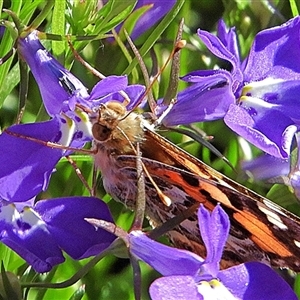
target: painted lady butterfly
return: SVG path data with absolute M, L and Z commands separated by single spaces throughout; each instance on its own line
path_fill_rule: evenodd
M 132 147 L 140 144 L 143 163 L 154 181 L 163 193 L 172 200 L 169 206 L 163 203 L 158 195 L 157 191 L 146 176 L 145 180 L 146 198 L 146 213 L 152 223 L 156 226 L 181 213 L 196 202 L 202 203 L 211 211 L 219 201 L 231 219 L 231 230 L 223 255 L 222 268 L 248 261 L 261 261 L 276 267 L 287 267 L 295 271 L 300 271 L 300 219 L 296 216 L 267 199 L 251 191 L 223 175 L 173 144 L 155 132 L 152 124 L 141 115 L 132 112 L 128 113 L 126 106 L 119 102 L 112 101 L 100 106 L 98 112 L 91 116 L 92 130 L 97 150 L 95 157 L 96 166 L 101 170 L 105 189 L 113 198 L 122 202 L 130 208 L 134 208 L 137 191 L 136 156 Z M 176 246 L 190 250 L 204 257 L 205 249 L 200 239 L 196 214 L 184 221 L 169 233 L 171 239 Z

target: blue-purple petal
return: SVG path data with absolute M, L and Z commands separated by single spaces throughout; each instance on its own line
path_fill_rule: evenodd
M 130 85 L 126 87 L 123 90 L 128 97 L 130 102 L 129 103 L 125 108 L 129 111 L 137 106 L 142 99 L 141 98 L 145 90 L 145 87 L 141 85 Z M 109 101 L 118 101 L 122 103 L 126 99 L 123 97 L 125 96 L 120 93 L 121 89 L 117 91 L 109 94 L 97 100 L 93 100 L 93 106 L 98 106 L 102 103 L 105 103 Z
M 103 79 L 97 83 L 91 91 L 89 99 L 92 100 L 96 100 L 103 97 L 107 95 L 107 94 L 116 93 L 123 90 L 127 87 L 128 83 L 128 81 L 127 76 L 118 76 L 112 75 Z
M 242 97 L 241 105 L 245 108 L 255 110 L 256 113 L 264 113 L 265 109 L 272 110 L 277 110 L 281 112 L 292 119 L 299 124 L 300 116 L 299 110 L 298 108 L 300 104 L 299 97 L 297 96 L 300 92 L 300 80 L 277 80 L 269 78 L 261 81 L 248 84 L 245 88 L 247 96 Z
M 286 79 L 290 80 L 294 79 L 299 80 L 300 76 L 300 59 L 299 55 L 300 49 L 300 38 L 299 34 L 300 30 L 300 17 L 295 17 L 284 24 L 279 26 L 264 30 L 257 34 L 255 38 L 249 54 L 247 65 L 244 71 L 244 81 L 248 82 L 261 80 L 267 77 Z
M 232 65 L 232 74 L 234 79 L 239 81 L 243 78 L 240 69 L 240 65 L 239 56 L 234 56 L 237 54 L 236 52 L 232 53 L 232 48 L 228 48 L 226 44 L 225 46 L 222 41 L 216 36 L 206 31 L 198 29 L 197 33 L 200 38 L 209 50 L 216 56 L 231 63 Z M 224 42 L 224 38 L 223 36 L 223 40 Z
M 296 300 L 297 298 L 293 291 L 286 281 L 282 279 L 279 275 L 268 266 L 258 262 L 250 262 L 233 267 L 220 272 L 218 276 L 220 280 L 238 299 L 249 300 L 279 300 L 283 299 Z
M 203 262 L 202 258 L 193 253 L 183 250 L 178 249 L 164 245 L 153 240 L 147 237 L 147 235 L 139 231 L 132 231 L 129 235 L 130 252 L 134 255 L 148 264 L 160 273 L 165 276 L 178 275 L 185 275 L 196 276 Z
M 64 262 L 64 258 L 60 249 L 55 240 L 52 236 L 43 222 L 33 212 L 28 209 L 20 214 L 18 211 L 13 208 L 15 206 L 11 205 L 2 205 L 0 208 L 0 240 L 17 253 L 33 267 L 36 271 L 41 273 L 50 271 L 54 265 Z M 31 221 L 30 222 L 26 220 L 26 214 L 30 216 Z
M 140 102 L 143 100 L 142 97 L 143 96 L 146 89 L 145 86 L 136 84 L 134 85 L 129 85 L 125 90 L 125 91 L 128 96 L 130 100 L 130 102 L 127 106 L 127 110 L 129 111 L 135 108 L 136 108 L 137 105 L 140 105 Z M 117 100 L 121 101 L 120 94 L 117 95 Z
M 167 0 L 163 1 L 157 0 L 144 0 L 142 1 L 138 1 L 136 6 L 135 9 L 137 9 L 143 6 L 150 5 L 154 5 L 149 10 L 138 19 L 131 34 L 131 37 L 133 40 L 140 36 L 143 33 L 150 28 L 166 15 L 169 12 L 176 2 L 176 0 Z
M 88 94 L 86 89 L 82 83 L 56 60 L 53 57 L 42 45 L 39 40 L 35 30 L 26 37 L 18 39 L 18 50 L 23 59 L 27 62 L 38 84 L 43 100 L 43 102 L 48 113 L 52 116 L 61 112 L 69 109 L 69 100 L 75 95 L 78 100 L 88 98 Z
M 212 277 L 216 277 L 219 270 L 219 263 L 221 259 L 223 252 L 224 247 L 228 237 L 230 227 L 230 223 L 228 215 L 224 211 L 219 204 L 214 208 L 211 214 L 202 204 L 198 211 L 198 218 L 200 233 L 203 241 L 206 248 L 207 254 L 203 267 L 206 271 L 210 273 Z
M 160 278 L 154 281 L 151 285 L 149 291 L 152 300 L 176 300 L 183 299 L 200 300 L 205 299 L 198 292 L 197 286 L 192 276 L 171 276 L 167 277 Z
M 290 148 L 294 135 L 297 130 L 297 128 L 292 120 L 284 115 L 280 112 L 275 110 L 268 110 L 266 109 L 264 114 L 259 114 L 255 115 L 255 113 L 251 116 L 243 107 L 235 105 L 231 105 L 224 119 L 225 124 L 238 134 L 265 152 L 276 157 L 286 159 L 290 153 Z
M 8 201 L 24 201 L 33 197 L 46 188 L 51 174 L 56 164 L 63 155 L 63 151 L 59 149 L 53 149 L 36 142 L 28 140 L 24 138 L 12 136 L 4 132 L 0 136 L 0 164 L 6 168 L 0 168 L 0 197 Z M 56 119 L 40 123 L 15 125 L 8 128 L 9 131 L 38 139 L 46 142 L 50 141 L 54 142 L 58 142 L 61 136 L 60 129 L 60 122 Z
M 163 124 L 167 126 L 173 126 L 181 124 L 189 124 L 194 122 L 209 121 L 223 118 L 231 104 L 235 103 L 235 97 L 232 91 L 230 75 L 227 71 L 201 71 L 199 72 L 193 72 L 185 76 L 183 80 L 194 83 L 193 85 L 178 93 L 177 97 L 177 101 L 174 106 L 164 119 Z M 164 107 L 159 107 L 159 113 L 161 113 Z
M 246 161 L 242 163 L 242 169 L 246 171 L 251 173 L 251 177 L 252 175 L 255 180 L 264 180 L 277 177 L 278 176 L 287 176 L 290 171 L 290 164 L 289 160 L 285 159 L 280 159 L 270 155 L 262 155 L 250 161 Z
M 218 23 L 217 29 L 217 33 L 218 37 L 222 43 L 233 55 L 236 59 L 237 64 L 240 60 L 239 49 L 237 36 L 236 32 L 235 27 L 227 28 L 227 27 L 223 19 L 220 19 Z
M 40 201 L 36 204 L 35 209 L 40 215 L 46 224 L 49 231 L 61 248 L 74 259 L 80 259 L 99 254 L 109 246 L 116 237 L 112 234 L 100 228 L 96 228 L 83 219 L 88 218 L 92 218 L 104 220 L 109 222 L 113 222 L 113 220 L 107 205 L 100 199 L 92 197 L 67 197 Z

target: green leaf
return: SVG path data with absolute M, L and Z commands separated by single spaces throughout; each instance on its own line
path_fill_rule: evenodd
M 96 35 L 99 40 L 102 36 L 110 31 L 117 25 L 123 21 L 130 14 L 134 7 L 136 0 L 129 0 L 125 1 L 119 0 L 111 0 L 102 7 L 97 13 L 93 19 L 93 24 L 85 28 L 85 35 L 94 35 L 90 40 L 94 39 Z M 78 53 L 86 46 L 86 42 L 77 42 L 74 47 Z M 68 66 L 72 64 L 73 56 L 68 50 L 66 64 Z M 74 31 L 73 34 L 77 34 Z
M 1 258 L 3 261 L 4 265 L 7 270 L 11 270 L 13 271 L 17 270 L 20 266 L 24 265 L 24 260 L 17 254 L 12 250 L 5 245 L 4 244 L 0 244 L 0 248 Z
M 0 107 L 3 105 L 4 101 L 7 97 L 17 85 L 20 81 L 20 74 L 19 67 L 18 63 L 16 64 L 15 64 L 13 68 L 9 71 L 8 75 L 6 75 L 5 80 L 1 86 L 0 91 Z M 0 72 L 1 75 L 4 73 Z
M 300 298 L 300 274 L 299 274 L 295 277 L 294 286 L 294 290 L 296 294 L 298 297 L 299 300 Z
M 23 0 L 24 4 L 20 13 L 20 18 L 24 24 L 27 24 L 30 20 L 36 9 L 38 9 L 41 4 L 42 4 L 46 2 L 43 0 L 36 0 L 34 1 L 24 1 Z M 52 8 L 53 4 L 53 1 L 47 1 L 46 4 L 42 10 L 34 20 L 32 21 L 31 26 L 33 28 L 37 28 L 45 19 Z
M 22 299 L 22 295 L 21 288 L 19 280 L 17 276 L 10 272 L 6 272 L 2 263 L 1 267 L 0 288 L 0 293 L 3 298 L 8 300 L 13 299 L 15 300 Z
M 298 16 L 299 15 L 299 11 L 295 0 L 290 0 L 289 3 L 290 1 L 291 10 L 294 17 Z
M 84 297 L 85 291 L 85 286 L 83 285 L 81 285 L 74 293 L 69 299 L 72 300 L 78 300 L 82 299 L 83 295 Z
M 132 58 L 130 53 L 126 46 L 118 35 L 114 35 L 117 43 L 121 50 L 124 56 L 127 60 L 129 64 L 130 63 L 132 62 Z M 134 68 L 132 72 L 132 81 L 134 82 L 138 82 L 138 78 L 139 78 L 138 72 L 136 68 Z
M 65 33 L 65 19 L 66 1 L 56 0 L 55 1 L 55 2 L 52 19 L 52 32 L 56 34 L 64 35 Z M 53 54 L 58 57 L 60 56 L 64 53 L 65 49 L 65 44 L 66 43 L 62 42 L 52 41 L 52 46 Z
M 267 197 L 279 205 L 296 214 L 300 216 L 299 207 L 299 203 L 297 199 L 293 193 L 291 191 L 290 187 L 287 186 L 283 184 L 277 184 L 273 185 L 269 192 L 268 191 Z
M 129 0 L 125 1 L 119 0 L 109 1 L 104 7 L 104 10 L 107 14 L 98 20 L 100 21 L 96 26 L 95 32 L 99 34 L 107 33 L 109 31 L 114 28 L 123 21 L 124 21 L 127 16 L 131 13 L 135 5 L 136 1 L 137 0 Z M 100 18 L 101 13 L 99 11 L 99 16 Z
M 97 4 L 98 4 L 96 0 L 83 1 L 81 0 L 75 0 L 73 4 L 71 5 L 68 1 L 69 5 L 69 9 L 71 10 L 71 15 L 69 16 L 68 14 L 67 19 L 70 23 L 72 28 L 72 32 L 78 34 L 84 34 L 85 32 L 86 27 L 95 22 L 95 12 L 97 9 Z

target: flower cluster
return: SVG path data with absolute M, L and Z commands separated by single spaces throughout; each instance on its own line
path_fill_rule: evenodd
M 238 43 L 235 28 L 227 29 L 222 19 L 219 23 L 217 36 L 199 29 L 198 36 L 212 53 L 221 59 L 228 61 L 231 65 L 231 72 L 223 69 L 195 71 L 184 76 L 182 80 L 193 84 L 192 86 L 179 93 L 172 113 L 168 114 L 164 120 L 165 126 L 172 126 L 180 124 L 188 124 L 192 122 L 209 121 L 223 118 L 225 123 L 238 134 L 265 152 L 276 157 L 285 158 L 289 156 L 293 137 L 299 125 L 298 107 L 299 103 L 298 95 L 300 87 L 300 61 L 296 53 L 300 52 L 300 17 L 296 17 L 283 25 L 261 31 L 256 36 L 248 56 L 241 62 L 238 50 Z
M 133 231 L 128 236 L 128 241 L 130 252 L 138 258 L 147 263 L 164 276 L 153 282 L 150 288 L 150 295 L 153 300 L 168 299 L 168 300 L 183 299 L 253 299 L 275 300 L 276 299 L 297 299 L 289 285 L 275 272 L 269 267 L 262 263 L 256 262 L 249 262 L 233 267 L 224 270 L 220 270 L 219 265 L 221 259 L 224 246 L 228 237 L 230 225 L 229 218 L 219 204 L 211 213 L 201 205 L 198 211 L 198 218 L 200 233 L 207 250 L 207 257 L 204 259 L 191 252 L 170 247 L 159 243 L 148 238 L 144 233 Z
M 62 254 L 62 250 L 75 259 L 80 259 L 99 254 L 108 247 L 115 238 L 115 236 L 103 230 L 95 231 L 94 227 L 83 220 L 87 216 L 92 216 L 112 222 L 112 217 L 106 205 L 99 199 L 92 197 L 70 197 L 66 198 L 61 198 L 44 200 L 38 201 L 35 205 L 33 199 L 26 201 L 12 203 L 12 201 L 0 200 L 0 240 L 15 251 L 29 263 L 36 271 L 41 273 L 50 271 L 54 265 L 62 263 L 65 260 Z

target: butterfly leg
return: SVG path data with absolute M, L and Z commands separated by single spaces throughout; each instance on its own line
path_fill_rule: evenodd
M 89 192 L 91 196 L 95 196 L 94 189 L 92 189 L 89 185 L 87 181 L 84 177 L 80 169 L 77 165 L 75 161 L 69 156 L 66 156 L 66 158 L 73 168 L 75 170 L 76 174 L 86 188 Z
M 57 143 L 46 141 L 41 140 L 36 138 L 21 134 L 13 132 L 7 129 L 6 129 L 2 132 L 4 132 L 12 136 L 19 138 L 21 138 L 38 143 L 47 147 L 64 150 L 80 152 L 80 153 L 95 154 L 97 153 L 97 149 L 81 149 L 73 147 L 65 146 Z

